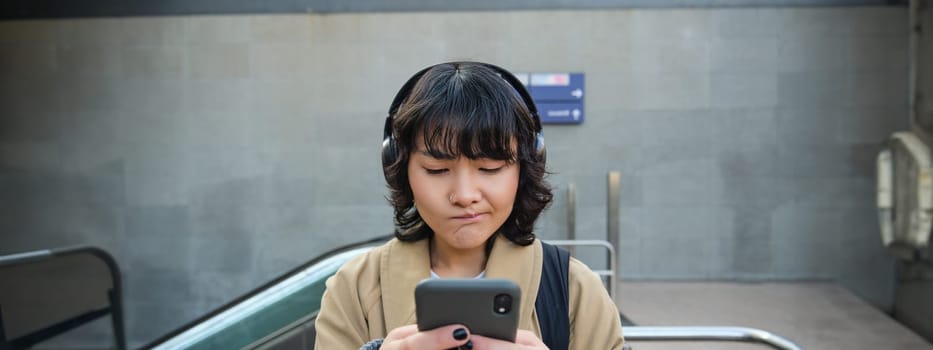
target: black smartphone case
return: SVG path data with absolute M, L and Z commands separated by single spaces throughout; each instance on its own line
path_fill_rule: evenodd
M 514 342 L 520 313 L 521 295 L 520 287 L 510 280 L 504 279 L 467 279 L 435 278 L 421 281 L 415 288 L 417 326 L 422 331 L 452 324 L 463 324 L 474 334 Z M 511 307 L 506 313 L 500 313 L 495 310 L 495 297 L 507 293 L 511 298 Z

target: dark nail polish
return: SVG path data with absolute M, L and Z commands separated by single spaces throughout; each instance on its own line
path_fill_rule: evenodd
M 466 350 L 471 350 L 473 349 L 473 345 L 472 340 L 470 340 L 461 347 Z
M 453 331 L 453 337 L 457 340 L 462 340 L 466 339 L 468 335 L 467 331 L 463 328 L 459 328 Z

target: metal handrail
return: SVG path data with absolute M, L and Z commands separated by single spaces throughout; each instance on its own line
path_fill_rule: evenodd
M 322 280 L 331 275 L 350 259 L 372 249 L 372 246 L 364 246 L 334 254 L 308 267 L 238 303 L 227 308 L 212 316 L 169 338 L 152 345 L 152 350 L 169 349 L 184 349 L 189 348 L 228 328 L 282 300 L 298 292 L 313 281 Z
M 222 323 L 227 323 L 249 313 L 248 309 L 256 309 L 257 305 L 267 303 L 269 299 L 280 298 L 299 278 L 308 278 L 312 270 L 320 269 L 322 265 L 330 265 L 340 260 L 345 260 L 349 257 L 371 248 L 365 246 L 360 248 L 344 250 L 306 267 L 283 281 L 279 281 L 266 290 L 262 290 L 246 300 L 242 300 L 220 312 L 171 337 L 154 342 L 144 348 L 184 348 L 183 344 L 191 345 L 217 329 L 223 327 Z M 637 341 L 724 341 L 757 343 L 767 345 L 780 350 L 802 350 L 802 348 L 789 340 L 766 331 L 758 329 L 741 327 L 686 327 L 622 326 L 623 332 L 626 342 Z M 546 240 L 550 244 L 560 246 L 599 246 L 608 249 L 611 259 L 615 260 L 615 251 L 609 242 L 598 240 Z M 596 273 L 610 277 L 610 293 L 614 299 L 615 289 L 615 272 L 613 268 Z M 303 324 L 314 318 L 314 313 L 285 328 L 293 329 L 295 325 Z M 252 344 L 260 344 L 283 333 L 283 329 Z
M 779 350 L 802 350 L 803 348 L 788 339 L 760 329 L 741 327 L 697 327 L 675 326 L 632 326 L 623 328 L 623 334 L 626 342 L 633 341 L 730 341 L 749 342 L 763 344 Z
M 108 252 L 98 247 L 80 245 L 70 247 L 38 250 L 0 256 L 0 268 L 14 268 L 35 263 L 41 263 L 52 259 L 76 256 L 91 256 L 106 267 L 110 279 L 111 287 L 105 292 L 108 303 L 107 307 L 102 308 L 95 304 L 89 311 L 85 304 L 85 312 L 64 320 L 55 320 L 55 323 L 21 336 L 17 339 L 7 339 L 4 335 L 3 322 L 3 314 L 0 312 L 0 340 L 8 342 L 13 348 L 30 347 L 65 332 L 93 321 L 109 314 L 113 328 L 115 345 L 116 349 L 127 349 L 124 320 L 123 289 L 121 273 L 116 261 Z M 6 342 L 0 342 L 0 348 L 7 348 L 2 346 Z
M 609 293 L 614 303 L 616 299 L 616 279 L 615 266 L 617 266 L 616 262 L 615 249 L 610 242 L 601 240 L 545 240 L 547 243 L 558 246 L 572 247 L 579 246 L 590 246 L 603 247 L 607 249 L 609 255 L 608 259 L 610 265 L 607 270 L 594 270 L 594 272 L 601 276 L 609 276 Z

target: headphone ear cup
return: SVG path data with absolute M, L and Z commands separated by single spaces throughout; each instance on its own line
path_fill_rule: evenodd
M 382 146 L 382 162 L 384 174 L 389 174 L 385 171 L 389 166 L 395 163 L 398 157 L 398 153 L 395 141 L 392 137 L 393 136 L 389 136 L 384 139 Z
M 535 148 L 538 159 L 543 162 L 546 162 L 546 149 L 542 132 L 536 132 L 536 141 Z
M 382 147 L 382 153 L 381 151 L 384 175 L 387 181 L 389 181 L 387 168 L 396 162 L 398 158 L 397 144 L 393 136 L 392 127 L 392 116 L 390 113 L 385 119 L 383 136 L 384 136 Z

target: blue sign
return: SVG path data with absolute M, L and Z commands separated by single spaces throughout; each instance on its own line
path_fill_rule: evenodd
M 540 103 L 536 103 L 542 123 L 557 124 L 579 124 L 583 122 L 584 116 L 584 108 L 582 103 L 548 103 L 550 102 Z
M 539 111 L 542 123 L 547 124 L 581 124 L 584 119 L 584 73 L 528 73 L 515 75 L 526 85 Z

